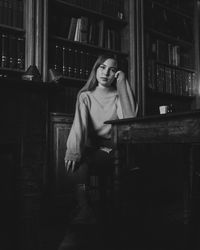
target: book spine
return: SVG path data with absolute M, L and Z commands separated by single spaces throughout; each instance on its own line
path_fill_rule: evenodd
M 73 41 L 74 40 L 75 32 L 76 32 L 77 18 L 73 17 L 72 17 L 70 22 L 70 26 L 68 36 L 68 40 L 72 40 Z
M 18 23 L 17 16 L 17 8 L 18 8 L 17 4 L 17 0 L 13 0 L 12 3 L 12 26 L 17 27 L 17 21 Z
M 18 37 L 17 40 L 17 67 L 18 69 L 22 69 L 22 71 L 25 67 L 25 41 L 24 37 Z
M 98 24 L 99 28 L 98 45 L 100 47 L 104 47 L 104 30 L 105 26 L 103 18 L 102 20 L 100 20 Z
M 98 43 L 98 34 L 99 36 L 98 31 L 98 27 L 97 23 L 93 20 L 90 20 L 89 28 L 88 41 L 89 44 L 97 45 Z
M 16 8 L 14 16 L 15 14 L 15 21 L 13 22 L 16 22 L 16 27 L 23 28 L 23 13 L 24 15 L 23 10 L 24 6 L 23 4 L 23 0 L 17 0 L 16 3 Z
M 8 25 L 8 0 L 4 0 L 3 3 L 3 24 Z
M 17 37 L 14 35 L 10 34 L 9 37 L 9 68 L 17 68 Z
M 62 46 L 59 45 L 61 44 L 55 44 L 54 51 L 54 57 L 53 64 L 54 62 L 53 68 L 57 71 L 62 72 Z
M 165 67 L 165 85 L 166 93 L 172 94 L 172 79 L 171 72 L 171 68 L 167 67 Z
M 68 60 L 67 60 L 68 62 L 67 67 L 68 65 L 67 70 L 67 74 L 69 77 L 73 77 L 73 53 L 72 48 L 68 47 L 70 48 L 67 48 L 67 54 Z
M 85 55 L 85 78 L 87 79 L 89 77 L 90 69 L 90 63 L 89 65 L 90 59 L 90 53 L 87 51 Z
M 79 72 L 79 77 L 82 79 L 86 78 L 85 77 L 85 54 L 83 50 L 81 49 L 79 52 L 80 60 L 79 58 L 80 63 Z
M 75 32 L 74 39 L 74 41 L 80 41 L 80 34 L 81 22 L 81 18 L 78 18 L 77 20 Z
M 19 2 L 19 14 L 18 19 L 19 17 L 18 21 L 19 19 L 19 23 L 18 27 L 23 28 L 23 16 L 24 12 L 23 11 L 24 7 L 23 0 L 18 0 Z
M 13 21 L 12 18 L 12 9 L 13 5 L 12 4 L 12 0 L 8 0 L 8 14 L 7 21 L 9 26 L 12 26 Z
M 62 74 L 65 76 L 67 76 L 67 49 L 64 45 L 62 48 Z
M 0 24 L 3 24 L 3 0 L 0 0 Z
M 8 57 L 8 34 L 4 33 L 2 33 L 1 36 L 1 67 L 6 68 L 4 67 L 8 67 L 9 58 Z
M 80 63 L 79 65 L 80 60 L 79 62 L 79 55 L 78 50 L 79 49 L 75 48 L 73 50 L 74 63 L 73 64 L 73 75 L 75 78 L 79 78 L 79 71 L 80 73 L 79 69 Z
M 88 19 L 87 17 L 81 16 L 81 20 L 80 33 L 80 41 L 86 43 L 88 42 Z

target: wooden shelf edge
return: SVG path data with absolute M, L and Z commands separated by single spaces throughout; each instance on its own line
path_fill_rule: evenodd
M 54 35 L 50 35 L 49 38 L 55 40 L 63 41 L 63 42 L 71 44 L 77 46 L 79 46 L 92 49 L 95 50 L 102 51 L 109 53 L 115 54 L 127 57 L 128 55 L 128 53 L 120 52 L 122 51 L 108 49 L 94 45 L 87 43 L 80 42 L 76 41 L 72 41 L 62 37 Z
M 13 32 L 24 33 L 25 33 L 25 30 L 22 28 L 11 26 L 3 24 L 0 24 L 0 29 L 3 29 L 8 30 Z
M 86 13 L 89 13 L 96 16 L 101 17 L 114 22 L 117 22 L 118 24 L 125 25 L 127 24 L 127 21 L 119 18 L 113 17 L 109 15 L 106 15 L 98 11 L 96 11 L 92 9 L 86 8 L 75 4 L 69 3 L 65 1 L 61 0 L 55 0 L 55 3 L 57 3 L 76 9 L 82 11 Z

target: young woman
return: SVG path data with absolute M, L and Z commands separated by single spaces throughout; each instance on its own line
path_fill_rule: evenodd
M 85 213 L 88 209 L 86 199 L 84 199 L 84 193 L 86 189 L 88 178 L 88 171 L 96 171 L 97 174 L 102 176 L 113 170 L 112 169 L 112 158 L 111 131 L 111 125 L 103 123 L 108 120 L 132 117 L 137 116 L 137 106 L 132 89 L 130 87 L 124 73 L 118 67 L 118 63 L 114 56 L 101 55 L 98 58 L 93 67 L 88 80 L 84 87 L 80 91 L 77 97 L 76 109 L 73 123 L 67 142 L 67 148 L 65 158 L 65 165 L 67 173 L 73 175 L 78 187 L 78 201 L 80 206 L 85 207 L 82 217 L 85 217 Z M 87 168 L 89 164 L 90 169 Z

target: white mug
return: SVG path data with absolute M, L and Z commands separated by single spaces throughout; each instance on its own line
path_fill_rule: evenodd
M 169 109 L 170 108 L 166 105 L 161 105 L 163 106 L 159 106 L 159 108 L 160 114 L 164 114 L 168 113 Z

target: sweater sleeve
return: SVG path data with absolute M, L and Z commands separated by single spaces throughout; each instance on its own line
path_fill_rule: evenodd
M 135 117 L 137 116 L 138 106 L 136 102 L 134 94 L 127 80 L 117 81 L 117 90 L 118 92 L 121 105 L 122 108 L 123 118 L 128 118 Z
M 74 120 L 68 137 L 67 143 L 67 147 L 65 157 L 65 161 L 69 160 L 74 161 L 80 161 L 84 147 L 86 143 L 88 130 L 88 109 L 83 97 L 80 95 L 76 105 L 76 108 Z

